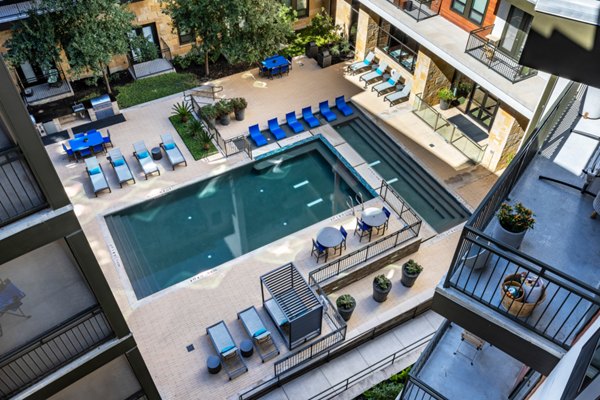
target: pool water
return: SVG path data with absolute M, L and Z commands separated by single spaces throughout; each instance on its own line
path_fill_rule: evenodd
M 107 216 L 106 221 L 137 297 L 142 298 L 242 255 L 346 210 L 348 196 L 355 197 L 359 192 L 366 201 L 373 196 L 329 149 L 321 142 L 317 140 L 169 193 Z

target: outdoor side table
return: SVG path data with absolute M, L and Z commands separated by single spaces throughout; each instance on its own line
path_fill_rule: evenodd
M 151 153 L 153 160 L 158 160 L 162 159 L 162 153 L 160 147 L 155 147 L 151 149 Z
M 250 357 L 253 355 L 253 351 L 254 349 L 252 341 L 245 339 L 240 342 L 240 351 L 242 356 L 246 358 Z
M 219 357 L 212 355 L 207 358 L 207 368 L 209 373 L 212 374 L 217 374 L 221 369 L 221 362 Z

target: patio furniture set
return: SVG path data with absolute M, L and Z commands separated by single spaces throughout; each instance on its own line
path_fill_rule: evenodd
M 365 88 L 374 83 L 378 83 L 370 89 L 376 92 L 378 97 L 384 95 L 384 101 L 390 102 L 390 107 L 408 100 L 412 87 L 412 81 L 404 83 L 400 74 L 396 70 L 392 69 L 387 75 L 388 65 L 386 61 L 376 62 L 374 52 L 369 52 L 365 59 L 352 64 L 347 67 L 347 71 L 353 75 L 368 69 L 372 70 L 364 73 L 360 76 L 359 81 L 364 82 Z
M 249 136 L 258 148 L 268 144 L 268 140 L 261 132 L 259 124 L 256 124 L 249 127 Z M 320 120 L 312 113 L 312 107 L 309 106 L 302 109 L 302 119 L 305 123 L 311 129 L 315 128 L 321 125 Z M 286 122 L 291 130 L 296 134 L 306 130 L 305 125 L 296 118 L 296 113 L 293 111 L 286 114 Z M 268 119 L 268 130 L 275 139 L 280 140 L 287 137 L 286 133 L 279 125 L 278 118 Z M 319 103 L 319 112 L 327 122 L 331 122 L 337 120 L 337 114 L 330 109 L 328 100 Z M 335 108 L 345 117 L 352 115 L 355 111 L 344 101 L 344 96 L 340 96 L 335 99 Z
M 268 77 L 271 79 L 276 76 L 282 77 L 284 73 L 289 75 L 289 72 L 292 68 L 291 58 L 287 58 L 283 56 L 279 55 L 274 55 L 267 58 L 260 63 L 259 70 L 259 75 Z
M 0 317 L 6 315 L 10 315 L 27 319 L 31 317 L 31 316 L 24 313 L 21 308 L 22 304 L 21 300 L 25 297 L 25 293 L 16 286 L 8 279 L 0 279 Z M 4 334 L 0 324 L 0 337 Z
M 315 256 L 318 263 L 322 256 L 326 263 L 329 256 L 329 250 L 333 248 L 333 255 L 342 254 L 342 250 L 346 249 L 347 232 L 343 226 L 339 228 L 325 227 L 318 232 L 316 240 L 312 238 L 312 243 L 311 256 Z M 390 211 L 385 207 L 380 208 L 370 207 L 363 210 L 360 218 L 357 218 L 357 223 L 354 231 L 354 235 L 359 235 L 359 243 L 363 238 L 368 236 L 370 242 L 374 229 L 379 234 L 384 234 L 389 225 Z
M 107 136 L 102 136 L 101 132 L 96 130 L 91 130 L 84 133 L 76 133 L 73 139 L 68 141 L 70 147 L 68 147 L 63 143 L 62 145 L 63 149 L 67 154 L 70 159 L 74 159 L 77 163 L 81 159 L 102 152 L 106 154 L 106 147 L 109 145 L 113 147 L 110 132 L 107 128 Z
M 107 159 L 114 170 L 121 189 L 124 183 L 131 181 L 135 184 L 135 179 L 127 162 L 120 149 L 114 147 L 111 141 L 109 131 L 107 137 L 102 137 L 99 131 L 92 131 L 85 134 L 79 134 L 73 139 L 69 141 L 71 151 L 62 145 L 68 156 L 78 158 L 73 154 L 78 151 L 82 156 L 89 155 L 85 158 L 86 170 L 91 182 L 95 196 L 100 192 L 106 190 L 112 192 L 104 171 L 98 159 L 93 153 L 96 153 L 95 147 L 100 152 L 100 145 L 106 154 L 106 145 L 110 144 L 112 148 L 108 153 Z M 146 179 L 153 174 L 160 173 L 158 166 L 154 161 L 162 159 L 161 148 L 165 153 L 174 171 L 176 165 L 183 164 L 187 166 L 187 162 L 177 145 L 174 141 L 172 135 L 168 133 L 161 135 L 161 143 L 149 152 L 143 140 L 133 144 L 134 150 L 133 155 L 137 161 Z M 92 147 L 86 151 L 83 147 L 83 143 Z M 102 144 L 94 144 L 102 140 Z

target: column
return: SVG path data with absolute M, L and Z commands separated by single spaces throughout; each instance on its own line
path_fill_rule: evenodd
M 357 59 L 364 59 L 369 51 L 375 48 L 377 43 L 378 29 L 379 31 L 378 25 L 379 17 L 374 13 L 361 5 L 359 12 L 357 34 L 355 55 Z
M 454 72 L 454 68 L 425 49 L 421 49 L 418 53 L 415 69 L 411 94 L 411 101 L 414 97 L 412 95 L 422 93 L 423 100 L 428 104 L 433 106 L 439 103 L 439 99 L 437 95 L 438 91 L 443 88 L 449 88 L 451 84 L 451 78 Z
M 498 111 L 491 129 L 489 133 L 488 145 L 481 164 L 492 171 L 496 171 L 506 167 L 510 162 L 517 152 L 523 139 L 524 133 L 522 126 L 526 126 L 526 123 L 520 123 L 505 107 L 501 107 Z

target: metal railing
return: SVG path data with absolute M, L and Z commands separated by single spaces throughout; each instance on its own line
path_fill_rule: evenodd
M 402 229 L 379 239 L 362 248 L 350 253 L 311 271 L 308 278 L 310 284 L 319 284 L 333 277 L 338 276 L 354 267 L 371 259 L 389 250 L 397 247 L 418 236 L 422 222 L 420 218 L 400 196 L 395 190 L 383 180 L 380 189 L 380 196 L 400 217 L 405 225 Z
M 505 53 L 499 48 L 497 44 L 487 38 L 492 32 L 494 24 L 471 31 L 466 45 L 465 52 L 469 54 L 513 83 L 515 83 L 537 75 L 537 70 L 532 68 L 520 65 L 514 57 Z
M 581 101 L 578 83 L 570 83 L 562 97 L 546 115 L 523 147 L 467 222 L 463 231 L 449 271 L 444 282 L 444 287 L 453 287 L 480 303 L 524 326 L 550 341 L 568 350 L 577 333 L 594 315 L 600 309 L 600 290 L 518 250 L 506 246 L 483 232 L 494 217 L 501 203 L 505 201 L 527 168 L 546 140 L 553 132 L 565 130 L 574 123 L 577 117 L 577 112 L 568 113 L 577 98 Z M 534 279 L 541 279 L 545 288 L 543 297 L 530 314 L 522 311 L 526 301 L 515 303 L 506 299 L 501 288 L 506 278 L 517 273 L 521 273 Z M 476 270 L 475 265 L 487 265 L 488 269 Z
M 413 113 L 428 125 L 447 142 L 476 164 L 480 163 L 484 155 L 487 148 L 487 144 L 483 146 L 472 139 L 459 129 L 458 127 L 447 120 L 435 109 L 423 100 L 421 93 L 415 95 L 415 100 L 413 104 Z
M 415 399 L 422 400 L 448 400 L 448 399 L 432 388 L 424 383 L 415 378 L 411 375 L 409 375 L 409 379 L 404 388 L 400 397 L 400 400 L 411 400 Z
M 114 334 L 104 314 L 99 306 L 95 306 L 74 317 L 57 328 L 45 333 L 29 344 L 0 358 L 0 398 L 6 398 L 37 382 L 58 369 L 114 337 Z
M 18 147 L 14 147 L 0 152 L 0 227 L 5 225 L 25 216 L 38 211 L 47 207 L 47 202 L 27 163 Z
M 439 1 L 429 0 L 407 0 L 402 3 L 401 9 L 417 21 L 421 21 L 438 15 L 439 11 Z
M 336 397 L 369 376 L 385 368 L 394 364 L 398 360 L 428 343 L 436 333 L 432 333 L 410 344 L 398 351 L 384 358 L 356 373 L 346 379 L 335 384 L 325 390 L 310 398 L 309 400 L 328 400 Z
M 389 56 L 396 62 L 408 71 L 414 73 L 417 58 L 417 54 L 411 49 L 402 43 L 399 44 L 390 48 L 386 46 L 382 47 L 379 47 L 381 51 Z

